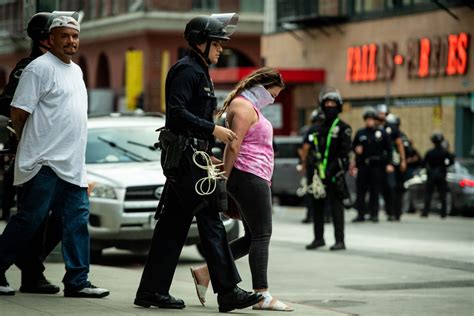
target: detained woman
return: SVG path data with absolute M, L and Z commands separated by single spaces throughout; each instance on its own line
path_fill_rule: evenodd
M 273 135 L 273 128 L 271 124 L 262 114 L 262 108 L 272 104 L 284 86 L 280 73 L 270 68 L 261 68 L 239 82 L 234 90 L 228 95 L 218 116 L 226 115 L 226 125 L 238 135 L 233 141 L 227 144 L 224 153 L 224 170 L 227 177 L 227 190 L 237 203 L 245 231 L 244 236 L 233 241 L 230 246 L 234 259 L 238 259 L 248 254 L 254 292 L 262 293 L 265 299 L 253 306 L 253 309 L 261 310 L 292 311 L 290 307 L 272 296 L 269 291 L 267 276 L 269 253 L 269 244 L 272 231 L 272 200 L 270 187 L 274 164 L 274 155 L 272 143 Z M 205 300 L 205 294 L 210 281 L 207 265 L 190 269 L 194 279 L 199 299 L 204 306 Z

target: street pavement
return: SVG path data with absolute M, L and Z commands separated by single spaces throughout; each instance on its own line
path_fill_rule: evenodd
M 425 220 L 411 214 L 405 215 L 400 222 L 387 222 L 382 214 L 378 224 L 369 222 L 357 224 L 349 222 L 356 212 L 346 212 L 346 251 L 331 252 L 328 247 L 334 243 L 332 224 L 325 225 L 325 237 L 327 246 L 317 250 L 307 251 L 304 246 L 312 240 L 312 225 L 299 223 L 304 215 L 304 209 L 300 207 L 275 206 L 273 233 L 270 252 L 269 274 L 270 290 L 274 296 L 290 304 L 295 310 L 292 315 L 474 315 L 474 279 L 473 218 L 452 217 L 442 220 L 434 215 Z M 146 256 L 113 249 L 106 251 L 101 265 L 92 265 L 90 275 L 93 284 L 111 289 L 111 295 L 103 299 L 87 299 L 65 298 L 61 295 L 36 295 L 17 292 L 15 296 L 0 296 L 0 315 L 142 315 L 146 314 L 175 315 L 209 315 L 218 313 L 216 297 L 209 290 L 207 307 L 202 307 L 196 297 L 189 267 L 198 265 L 204 262 L 194 247 L 185 247 L 178 265 L 171 291 L 172 295 L 185 299 L 187 309 L 179 310 L 147 309 L 136 307 L 132 304 Z M 63 264 L 50 259 L 45 274 L 50 281 L 59 284 L 64 273 Z M 243 280 L 240 287 L 251 290 L 251 279 L 247 258 L 242 258 L 237 264 Z M 15 289 L 19 289 L 20 273 L 15 266 L 7 271 L 7 279 Z M 249 308 L 231 313 L 246 315 L 268 315 L 272 312 L 255 311 Z M 0 222 L 0 231 L 3 231 L 4 222 Z

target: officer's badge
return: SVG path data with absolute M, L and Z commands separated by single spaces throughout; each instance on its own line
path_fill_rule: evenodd
M 377 140 L 381 138 L 382 136 L 382 132 L 379 130 L 378 129 L 375 133 L 375 136 Z
M 333 131 L 331 136 L 333 137 L 331 138 L 337 138 L 338 136 L 338 135 L 340 128 L 337 124 L 335 127 L 334 125 Z
M 387 127 L 386 130 L 387 134 L 389 134 L 389 136 L 392 132 L 392 128 L 391 127 Z
M 311 134 L 308 136 L 308 140 L 311 142 L 313 142 L 314 138 L 313 134 Z

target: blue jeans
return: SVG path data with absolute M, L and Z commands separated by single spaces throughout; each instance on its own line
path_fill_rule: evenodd
M 30 241 L 51 210 L 55 216 L 60 216 L 62 223 L 62 251 L 66 269 L 66 273 L 63 280 L 66 290 L 79 290 L 90 285 L 88 281 L 90 239 L 87 225 L 89 216 L 89 203 L 86 189 L 72 184 L 60 179 L 50 167 L 43 166 L 37 175 L 23 185 L 21 196 L 19 196 L 19 211 L 10 220 L 0 238 L 0 273 L 5 271 L 15 262 L 17 255 L 26 249 Z

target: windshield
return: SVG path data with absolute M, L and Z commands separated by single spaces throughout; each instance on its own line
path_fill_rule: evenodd
M 92 129 L 88 131 L 88 138 L 86 152 L 86 164 L 111 163 L 141 162 L 146 161 L 160 161 L 160 150 L 150 150 L 157 141 L 158 133 L 155 132 L 155 127 L 120 127 L 96 129 Z

